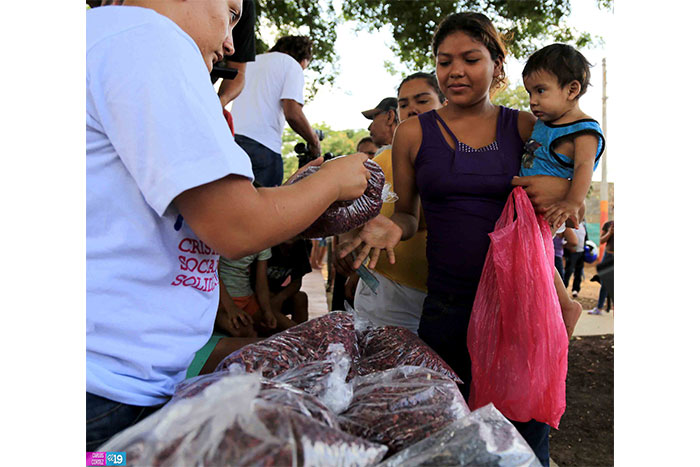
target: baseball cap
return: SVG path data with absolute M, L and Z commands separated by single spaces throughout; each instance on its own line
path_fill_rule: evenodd
M 397 98 L 393 97 L 388 97 L 381 100 L 375 108 L 361 112 L 364 117 L 371 120 L 378 114 L 384 112 L 391 110 L 396 110 L 398 105 Z

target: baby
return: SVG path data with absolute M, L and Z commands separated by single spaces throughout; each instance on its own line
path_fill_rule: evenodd
M 583 204 L 592 180 L 592 176 L 604 149 L 604 138 L 599 124 L 579 108 L 579 98 L 586 92 L 590 79 L 590 64 L 582 54 L 572 47 L 564 44 L 553 44 L 539 50 L 530 56 L 522 72 L 525 87 L 530 97 L 530 107 L 537 119 L 530 140 L 526 143 L 520 171 L 520 176 L 547 175 L 571 179 L 571 185 L 565 197 L 548 207 L 544 213 L 546 219 L 558 232 L 562 232 L 568 219 L 578 224 L 583 215 Z M 562 311 L 563 319 L 570 338 L 581 313 L 581 305 L 570 299 L 559 274 L 555 272 L 555 284 Z

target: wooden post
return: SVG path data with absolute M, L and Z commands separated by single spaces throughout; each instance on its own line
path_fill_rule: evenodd
M 601 157 L 601 165 L 602 169 L 600 191 L 600 229 L 601 235 L 603 226 L 608 220 L 608 196 L 607 173 L 607 148 L 605 148 Z M 602 88 L 602 128 L 604 136 L 607 138 L 606 112 L 606 103 L 607 99 L 606 86 L 607 82 L 606 75 L 606 58 L 603 58 L 602 63 L 602 79 L 603 83 Z M 604 249 L 602 242 L 599 246 L 598 263 L 602 257 Z

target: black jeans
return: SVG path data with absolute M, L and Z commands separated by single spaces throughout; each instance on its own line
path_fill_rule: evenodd
M 608 291 L 601 281 L 601 287 L 599 292 L 599 296 L 597 304 L 598 309 L 602 310 L 605 304 L 608 295 Z M 606 259 L 610 259 L 614 258 L 614 254 L 612 253 L 605 252 L 601 262 Z
M 119 432 L 139 422 L 162 407 L 162 404 L 150 407 L 135 406 L 121 403 L 86 392 L 86 452 L 96 452 L 98 448 L 113 436 Z
M 468 399 L 471 380 L 471 361 L 466 344 L 468 326 L 475 294 L 455 295 L 432 294 L 429 292 L 424 302 L 422 314 L 418 330 L 419 337 L 429 345 L 457 374 L 464 382 L 459 388 L 466 401 Z M 550 428 L 547 424 L 533 420 L 526 422 L 511 421 L 515 427 L 532 449 L 543 466 L 549 466 L 549 434 Z
M 584 252 L 569 252 L 567 258 L 565 268 L 565 273 L 562 279 L 566 288 L 568 288 L 570 279 L 573 273 L 573 280 L 572 291 L 580 291 L 583 273 L 584 261 Z

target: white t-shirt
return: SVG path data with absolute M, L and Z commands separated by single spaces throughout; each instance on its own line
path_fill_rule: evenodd
M 303 105 L 304 76 L 302 66 L 292 57 L 284 53 L 276 52 L 270 52 L 256 56 L 256 61 L 247 63 L 245 85 L 240 95 L 232 102 L 231 111 L 233 118 L 236 134 L 243 135 L 256 141 L 277 153 L 281 153 L 282 137 L 285 121 L 281 99 L 287 99 L 294 100 Z
M 584 222 L 580 222 L 578 228 L 573 230 L 576 235 L 577 239 L 577 245 L 574 252 L 583 252 L 585 248 L 585 242 L 586 230 Z
M 120 402 L 137 405 L 154 405 L 164 402 L 184 376 L 195 352 L 211 337 L 218 302 L 217 253 L 198 239 L 170 204 L 174 197 L 186 190 L 234 174 L 253 179 L 249 157 L 233 141 L 202 56 L 195 42 L 175 23 L 152 10 L 138 7 L 116 6 L 88 10 L 86 22 L 86 382 L 86 391 Z

